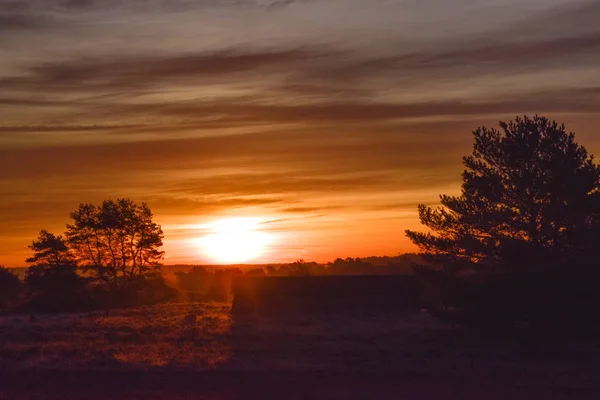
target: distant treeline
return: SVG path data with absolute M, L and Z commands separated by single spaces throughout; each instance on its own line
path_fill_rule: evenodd
M 377 257 L 337 259 L 333 262 L 322 264 L 300 260 L 293 263 L 287 264 L 256 266 L 217 267 L 211 266 L 167 266 L 163 269 L 168 280 L 173 280 L 176 287 L 190 300 L 224 300 L 230 298 L 231 283 L 234 278 L 245 276 L 294 276 L 298 277 L 313 276 L 322 276 L 373 275 L 413 275 L 415 264 L 424 264 L 424 260 L 416 254 L 405 254 L 395 257 Z
M 340 258 L 326 264 L 301 260 L 287 264 L 225 266 L 177 265 L 167 265 L 132 278 L 120 277 L 116 286 L 113 282 L 104 283 L 85 268 L 77 266 L 72 259 L 54 264 L 51 258 L 56 255 L 64 257 L 67 250 L 47 252 L 50 242 L 59 247 L 64 244 L 61 238 L 42 231 L 42 235 L 36 242 L 38 249 L 36 254 L 44 253 L 47 260 L 29 267 L 0 269 L 0 310 L 8 308 L 30 311 L 58 312 L 63 311 L 78 311 L 147 304 L 180 298 L 192 301 L 228 301 L 231 297 L 231 285 L 234 278 L 245 276 L 293 276 L 302 277 L 311 276 L 384 275 L 414 275 L 414 265 L 426 263 L 421 257 L 415 254 L 405 254 L 393 257 Z M 41 242 L 43 249 L 39 248 Z

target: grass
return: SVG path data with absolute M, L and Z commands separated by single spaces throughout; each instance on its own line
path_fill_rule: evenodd
M 191 303 L 175 303 L 156 306 L 106 312 L 52 315 L 37 315 L 33 318 L 27 315 L 0 317 L 0 368 L 22 369 L 31 368 L 144 368 L 162 366 L 186 367 L 203 369 L 212 368 L 227 359 L 229 352 L 229 340 L 231 321 L 228 313 L 230 305 L 226 303 L 195 304 Z M 189 322 L 190 316 L 195 316 L 194 322 Z
M 169 386 L 169 396 L 157 397 L 188 398 L 174 395 L 188 389 L 192 394 L 200 384 L 213 388 L 217 394 L 230 389 L 234 381 L 242 392 L 249 386 L 256 390 L 277 378 L 282 391 L 304 387 L 306 382 L 318 382 L 315 390 L 336 390 L 343 385 L 350 399 L 377 386 L 382 393 L 407 388 L 420 393 L 435 381 L 438 388 L 460 385 L 464 388 L 483 387 L 486 394 L 492 389 L 508 391 L 526 389 L 534 392 L 541 388 L 552 394 L 566 393 L 570 396 L 549 398 L 580 398 L 575 393 L 598 394 L 600 390 L 594 371 L 600 370 L 600 346 L 588 343 L 545 344 L 541 341 L 515 342 L 487 342 L 460 334 L 423 313 L 409 312 L 403 318 L 379 316 L 306 316 L 273 319 L 248 317 L 231 319 L 229 303 L 173 303 L 154 306 L 105 312 L 53 315 L 0 315 L 0 375 L 17 377 L 46 376 L 38 385 L 54 388 L 54 379 L 46 375 L 55 371 L 62 377 L 77 373 L 65 392 L 57 392 L 57 399 L 73 395 L 71 387 L 79 385 L 83 398 L 90 398 L 85 385 L 96 385 L 99 393 L 106 389 L 99 374 L 108 374 L 107 381 L 123 383 L 123 374 L 136 373 L 144 387 L 131 389 L 130 397 L 156 395 Z M 25 398 L 46 398 L 48 393 L 38 387 L 42 397 L 33 396 L 28 382 L 9 394 Z M 103 398 L 119 397 L 119 392 L 107 393 Z M 311 393 L 299 392 L 298 398 L 312 397 Z

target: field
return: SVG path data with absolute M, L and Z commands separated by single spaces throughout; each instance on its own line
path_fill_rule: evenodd
M 0 398 L 44 399 L 49 398 L 158 398 L 232 398 L 391 398 L 513 398 L 600 398 L 600 385 L 595 372 L 600 370 L 600 347 L 584 343 L 561 345 L 544 343 L 539 338 L 521 342 L 509 341 L 484 342 L 459 334 L 423 313 L 411 312 L 400 318 L 373 315 L 351 316 L 320 316 L 271 319 L 250 317 L 232 320 L 229 303 L 174 303 L 127 310 L 49 316 L 11 315 L 0 317 Z

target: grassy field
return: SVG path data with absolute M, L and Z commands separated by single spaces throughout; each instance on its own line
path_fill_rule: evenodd
M 179 303 L 132 309 L 76 314 L 46 315 L 21 315 L 0 317 L 0 368 L 23 369 L 37 368 L 70 369 L 93 368 L 149 368 L 163 366 L 197 368 L 213 368 L 226 361 L 229 356 L 229 340 L 231 325 L 228 303 L 195 304 L 191 303 Z
M 452 392 L 461 398 L 507 398 L 599 398 L 600 388 L 595 371 L 600 371 L 600 347 L 588 343 L 548 344 L 539 338 L 521 342 L 509 341 L 483 342 L 457 333 L 423 313 L 411 312 L 401 318 L 380 316 L 311 316 L 279 319 L 251 318 L 231 320 L 229 303 L 175 303 L 127 310 L 46 316 L 12 315 L 0 317 L 0 398 L 112 398 L 126 394 L 128 398 L 222 398 L 244 398 L 248 390 L 267 398 L 395 398 L 402 393 L 409 398 L 426 398 L 434 395 L 449 399 Z

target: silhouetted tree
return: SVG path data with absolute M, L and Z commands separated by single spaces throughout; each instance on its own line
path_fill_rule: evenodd
M 207 271 L 203 266 L 193 266 L 188 272 L 180 271 L 175 272 L 176 282 L 177 286 L 189 300 L 201 300 L 205 298 L 213 278 L 212 274 Z
M 137 204 L 127 199 L 118 199 L 117 201 L 107 200 L 99 206 L 91 204 L 81 204 L 78 209 L 70 214 L 73 223 L 68 225 L 67 238 L 80 264 L 94 271 L 99 279 L 117 286 L 122 282 L 132 281 L 136 278 L 160 268 L 164 253 L 158 249 L 162 246 L 163 233 L 160 226 L 152 221 L 153 215 L 146 203 Z
M 33 256 L 26 260 L 31 266 L 26 272 L 25 281 L 27 288 L 28 308 L 38 311 L 50 312 L 83 310 L 89 308 L 88 298 L 85 281 L 77 272 L 77 266 L 64 238 L 53 234 L 43 229 L 37 238 L 29 247 L 34 252 Z
M 266 274 L 263 268 L 254 268 L 248 270 L 245 275 L 250 276 L 265 276 Z
M 443 284 L 447 306 L 473 310 L 473 303 L 479 303 L 483 309 L 494 301 L 496 317 L 504 312 L 507 319 L 518 313 L 517 309 L 529 314 L 523 318 L 537 318 L 545 301 L 559 302 L 564 309 L 569 308 L 564 301 L 588 279 L 598 279 L 593 267 L 600 253 L 600 169 L 584 147 L 575 142 L 575 134 L 567 132 L 564 126 L 540 116 L 530 118 L 526 116 L 507 123 L 500 122 L 501 131 L 482 127 L 473 132 L 475 139 L 473 154 L 463 158 L 464 166 L 462 192 L 459 196 L 441 196 L 442 207 L 435 209 L 419 204 L 419 219 L 431 232 L 423 233 L 409 230 L 405 233 L 420 249 L 425 257 L 441 267 L 436 279 Z M 481 313 L 492 314 L 492 310 L 480 309 Z M 576 275 L 577 282 L 565 282 Z M 571 293 L 567 294 L 564 287 L 570 286 Z
M 60 235 L 55 235 L 45 230 L 41 230 L 37 239 L 33 241 L 29 248 L 34 252 L 33 256 L 27 259 L 26 262 L 37 266 L 74 265 L 74 259 L 64 238 Z
M 340 258 L 336 259 L 333 263 L 329 263 L 327 269 L 327 273 L 331 275 L 372 275 L 376 274 L 376 269 L 371 263 L 365 262 L 359 258 L 355 259 L 349 257 L 344 260 Z
M 0 265 L 0 311 L 4 310 L 9 304 L 17 300 L 20 292 L 21 284 L 19 278 L 8 269 Z
M 210 272 L 201 266 L 194 266 L 189 272 L 179 271 L 175 272 L 177 286 L 189 300 L 198 301 L 226 301 L 229 297 L 231 286 L 231 282 L 234 276 L 244 276 L 243 272 L 238 268 L 221 269 Z
M 288 275 L 291 276 L 301 277 L 302 276 L 312 276 L 311 272 L 309 264 L 308 264 L 303 260 L 297 260 L 297 261 L 291 264 L 289 268 Z
M 275 276 L 280 274 L 280 269 L 274 266 L 270 265 L 266 267 L 266 271 L 267 275 L 271 276 Z

